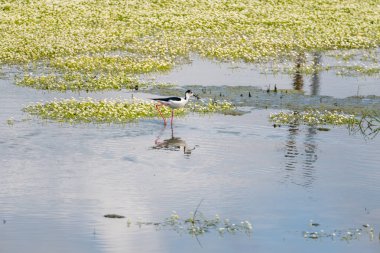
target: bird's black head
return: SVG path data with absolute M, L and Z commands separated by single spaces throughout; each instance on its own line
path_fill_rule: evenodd
M 185 98 L 190 98 L 192 96 L 197 97 L 195 98 L 200 99 L 198 95 L 193 93 L 191 90 L 187 90 L 185 94 Z
M 186 100 L 190 98 L 192 95 L 193 97 L 193 92 L 191 90 L 187 90 L 185 93 L 185 98 Z

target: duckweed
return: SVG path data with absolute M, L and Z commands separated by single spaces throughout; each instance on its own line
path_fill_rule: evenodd
M 295 125 L 295 124 L 316 125 L 356 125 L 360 123 L 360 121 L 355 115 L 351 115 L 343 113 L 336 111 L 329 111 L 307 110 L 309 111 L 299 112 L 295 111 L 289 112 L 283 112 L 275 113 L 270 115 L 270 120 L 276 124 Z
M 35 115 L 43 119 L 48 119 L 59 122 L 80 123 L 126 123 L 144 118 L 150 118 L 159 117 L 154 102 L 148 102 L 140 100 L 129 101 L 123 100 L 105 100 L 95 101 L 90 98 L 79 100 L 75 99 L 55 100 L 50 102 L 33 104 L 26 107 L 24 111 L 32 115 Z M 200 105 L 191 104 L 188 108 L 175 109 L 175 116 L 184 116 L 190 112 L 209 113 L 215 113 L 234 108 L 232 104 L 225 101 L 220 102 L 216 102 Z M 166 117 L 171 117 L 171 109 L 165 106 L 161 108 L 162 114 Z

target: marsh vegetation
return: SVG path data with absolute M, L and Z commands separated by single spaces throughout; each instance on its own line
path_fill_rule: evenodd
M 3 33 L 0 39 L 0 63 L 5 64 L 24 64 L 25 72 L 17 83 L 42 89 L 63 90 L 95 90 L 129 88 L 139 84 L 135 77 L 140 73 L 169 70 L 174 66 L 182 63 L 188 59 L 190 53 L 196 53 L 203 57 L 214 58 L 224 61 L 269 62 L 273 65 L 272 70 L 276 70 L 276 63 L 298 61 L 297 70 L 292 67 L 281 68 L 285 71 L 300 71 L 307 73 L 329 69 L 333 66 L 323 66 L 315 62 L 310 65 L 303 64 L 308 55 L 328 50 L 334 50 L 331 54 L 347 63 L 353 58 L 360 58 L 366 64 L 356 65 L 344 64 L 332 68 L 340 68 L 342 72 L 379 73 L 377 50 L 343 52 L 335 50 L 348 49 L 376 49 L 380 41 L 380 26 L 378 18 L 379 6 L 375 1 L 307 1 L 206 1 L 202 0 L 182 1 L 95 1 L 42 1 L 2 2 L 0 10 L 3 17 L 0 22 Z

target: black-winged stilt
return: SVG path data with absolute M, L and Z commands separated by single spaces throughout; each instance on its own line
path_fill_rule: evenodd
M 172 109 L 171 124 L 172 126 L 174 114 L 174 109 L 183 108 L 188 102 L 190 97 L 194 95 L 192 91 L 191 90 L 187 90 L 185 93 L 185 97 L 184 98 L 180 97 L 176 97 L 156 98 L 151 100 L 153 100 L 157 102 L 157 104 L 155 106 L 158 111 L 160 115 L 163 119 L 164 121 L 164 125 L 166 125 L 166 120 L 164 116 L 162 114 L 159 108 L 162 106 L 167 106 L 171 108 Z

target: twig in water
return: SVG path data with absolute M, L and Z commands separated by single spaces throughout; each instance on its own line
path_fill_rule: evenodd
M 195 222 L 195 218 L 199 208 L 204 199 L 201 199 L 201 200 L 197 206 L 193 214 L 193 225 Z

